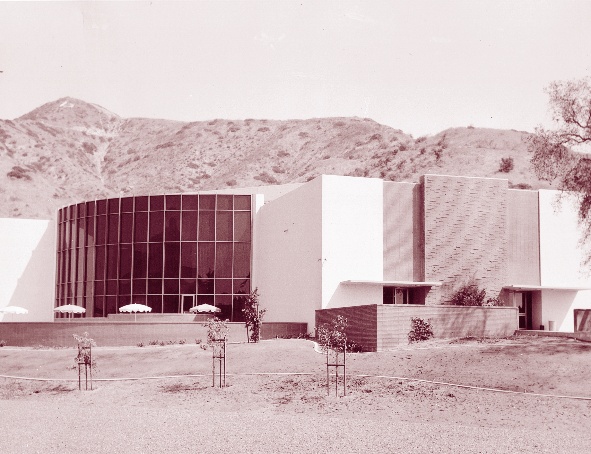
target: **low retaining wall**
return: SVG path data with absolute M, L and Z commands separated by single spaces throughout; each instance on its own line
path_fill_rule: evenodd
M 316 326 L 329 321 L 339 315 L 346 317 L 349 324 L 347 335 L 350 340 L 366 351 L 384 351 L 408 342 L 408 334 L 411 328 L 411 318 L 416 317 L 429 321 L 432 325 L 435 338 L 478 337 L 502 337 L 512 335 L 518 327 L 518 309 L 513 307 L 484 307 L 401 305 L 367 305 L 320 310 L 316 310 Z
M 74 319 L 70 321 L 19 323 L 0 323 L 0 341 L 4 341 L 8 346 L 24 346 L 71 347 L 76 343 L 71 335 L 87 332 L 89 336 L 95 340 L 98 346 L 134 346 L 141 342 L 147 345 L 151 341 L 178 342 L 183 340 L 189 343 L 194 343 L 196 339 L 207 340 L 207 330 L 202 323 L 188 322 L 139 322 L 114 322 L 105 320 L 90 322 L 83 319 Z M 263 323 L 261 331 L 261 339 L 268 339 L 278 337 L 294 337 L 307 335 L 307 323 Z M 247 342 L 246 331 L 244 323 L 228 323 L 229 331 L 229 342 Z

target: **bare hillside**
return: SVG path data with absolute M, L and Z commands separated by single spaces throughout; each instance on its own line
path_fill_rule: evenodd
M 51 218 L 58 207 L 84 200 L 119 195 L 163 193 L 308 181 L 321 173 L 377 177 L 395 181 L 417 181 L 420 174 L 433 173 L 508 178 L 513 185 L 536 188 L 544 186 L 530 170 L 528 154 L 523 139 L 526 132 L 472 128 L 449 129 L 434 136 L 417 138 L 369 119 L 351 118 L 329 118 L 282 121 L 258 120 L 217 120 L 189 123 L 156 119 L 133 118 L 125 119 L 97 105 L 70 98 L 64 98 L 44 105 L 17 119 L 0 121 L 0 217 Z M 498 172 L 502 158 L 513 160 L 513 169 L 508 172 Z

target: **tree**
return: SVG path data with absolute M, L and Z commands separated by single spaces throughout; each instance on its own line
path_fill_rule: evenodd
M 538 178 L 549 181 L 557 180 L 559 189 L 571 193 L 578 206 L 578 215 L 583 233 L 581 240 L 583 245 L 589 244 L 591 236 L 591 83 L 591 77 L 578 80 L 553 82 L 546 88 L 553 120 L 557 128 L 549 131 L 541 126 L 536 128 L 535 133 L 528 138 L 528 150 L 533 153 L 531 162 Z M 586 252 L 585 265 L 591 265 L 591 251 Z
M 258 287 L 245 298 L 245 306 L 243 309 L 243 313 L 245 318 L 245 322 L 247 333 L 247 340 L 255 343 L 259 341 L 262 322 L 266 309 L 259 309 L 259 300 Z

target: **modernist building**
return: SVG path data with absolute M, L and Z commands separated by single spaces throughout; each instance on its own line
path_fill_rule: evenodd
M 223 318 L 241 322 L 243 296 L 258 287 L 261 305 L 267 309 L 266 322 L 306 322 L 312 332 L 318 310 L 357 307 L 446 307 L 453 292 L 461 285 L 473 280 L 492 297 L 499 297 L 504 306 L 519 308 L 513 311 L 514 328 L 575 331 L 575 309 L 591 309 L 591 279 L 582 267 L 576 209 L 566 201 L 559 210 L 555 206 L 557 191 L 510 189 L 505 179 L 424 175 L 418 183 L 389 182 L 378 179 L 324 175 L 304 184 L 227 190 L 188 194 L 138 196 L 83 202 L 59 209 L 55 226 L 48 222 L 40 238 L 54 242 L 54 260 L 45 260 L 43 278 L 28 283 L 24 272 L 14 292 L 0 304 L 31 305 L 30 296 L 24 288 L 47 287 L 34 317 L 48 321 L 53 319 L 52 307 L 64 304 L 76 304 L 87 308 L 86 317 L 104 318 L 116 313 L 121 306 L 134 302 L 150 305 L 154 313 L 183 313 L 196 304 L 207 303 L 220 307 Z M 24 219 L 17 229 L 27 232 Z M 15 225 L 12 219 L 0 226 Z M 38 245 L 32 251 L 48 249 Z

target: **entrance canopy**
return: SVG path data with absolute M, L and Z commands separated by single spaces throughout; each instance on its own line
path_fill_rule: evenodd
M 340 283 L 350 285 L 365 285 L 388 286 L 403 288 L 432 287 L 442 286 L 442 282 L 436 281 L 431 282 L 421 281 L 381 281 L 359 280 L 347 280 Z
M 535 285 L 523 284 L 525 285 L 517 284 L 513 284 L 509 285 L 505 285 L 503 288 L 504 290 L 520 292 L 523 291 L 536 291 L 545 290 L 568 291 L 574 291 L 591 290 L 591 287 L 575 286 L 547 286 Z

